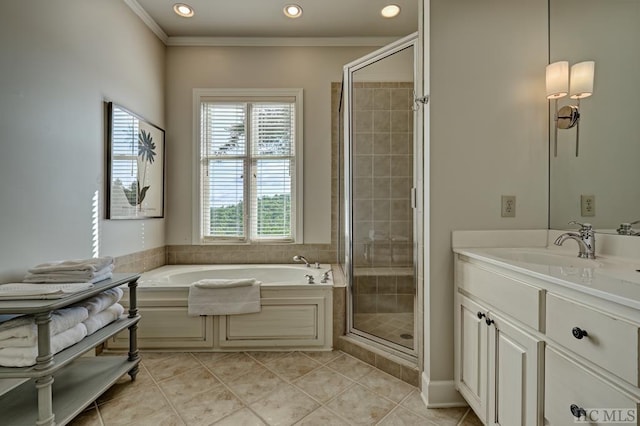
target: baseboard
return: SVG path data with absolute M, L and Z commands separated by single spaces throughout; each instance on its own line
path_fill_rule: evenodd
M 436 408 L 459 407 L 468 406 L 467 403 L 455 388 L 455 384 L 453 380 L 449 381 L 430 381 L 428 376 L 423 371 L 422 378 L 422 389 L 421 396 L 428 408 Z

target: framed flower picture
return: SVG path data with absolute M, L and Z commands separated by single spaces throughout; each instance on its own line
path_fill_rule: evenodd
M 107 188 L 106 219 L 131 219 L 160 218 L 164 217 L 164 149 L 165 131 L 119 105 L 109 102 L 107 106 L 108 125 L 107 134 Z

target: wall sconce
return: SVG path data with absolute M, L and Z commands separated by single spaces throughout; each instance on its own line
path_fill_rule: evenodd
M 576 127 L 576 158 L 579 153 L 579 145 L 580 99 L 591 96 L 593 92 L 594 71 L 595 65 L 594 61 L 586 61 L 574 64 L 571 68 L 571 75 L 569 79 L 569 70 L 568 61 L 560 61 L 550 64 L 546 68 L 546 89 L 547 99 L 553 99 L 555 103 L 554 128 L 554 156 L 557 156 L 557 129 L 568 129 Z M 571 99 L 577 99 L 577 105 L 566 105 L 559 109 L 557 100 L 569 94 Z

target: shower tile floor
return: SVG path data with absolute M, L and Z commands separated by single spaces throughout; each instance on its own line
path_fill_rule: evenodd
M 354 313 L 354 326 L 355 328 L 402 346 L 413 349 L 414 345 L 413 333 L 414 333 L 414 313 Z
M 315 425 L 319 426 L 346 425 L 414 425 L 427 426 L 482 425 L 472 410 L 465 408 L 427 409 L 422 401 L 418 389 L 340 351 L 327 352 L 252 352 L 230 353 L 163 353 L 143 352 L 139 375 L 133 383 L 126 375 L 74 420 L 70 425 L 125 425 L 146 426 L 199 425 L 255 426 L 262 425 Z

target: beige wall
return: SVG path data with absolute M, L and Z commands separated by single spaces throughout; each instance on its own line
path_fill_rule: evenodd
M 159 126 L 164 127 L 164 75 L 165 47 L 123 1 L 58 0 L 54 2 L 29 0 L 3 10 L 0 16 L 0 185 L 0 283 L 20 278 L 28 267 L 40 262 L 54 259 L 91 257 L 93 241 L 93 193 L 99 192 L 99 208 L 100 254 L 118 256 L 164 245 L 164 220 L 124 221 L 104 221 L 104 143 L 103 100 L 110 99 L 140 114 Z
M 193 88 L 304 88 L 304 244 L 330 244 L 331 237 L 331 82 L 341 81 L 343 65 L 374 50 L 374 47 L 169 47 L 167 57 L 167 113 L 168 209 L 167 244 L 174 245 L 192 244 L 192 167 L 193 125 L 192 104 Z
M 492 0 L 480 2 L 473 0 L 430 0 L 430 19 L 426 24 L 430 40 L 424 49 L 431 67 L 428 72 L 431 100 L 428 138 L 430 143 L 430 199 L 429 266 L 425 305 L 425 374 L 431 381 L 449 381 L 453 379 L 453 262 L 450 239 L 452 229 L 530 229 L 547 227 L 547 103 L 545 98 L 544 73 L 547 62 L 547 0 Z M 500 218 L 500 194 L 517 195 L 516 218 Z

